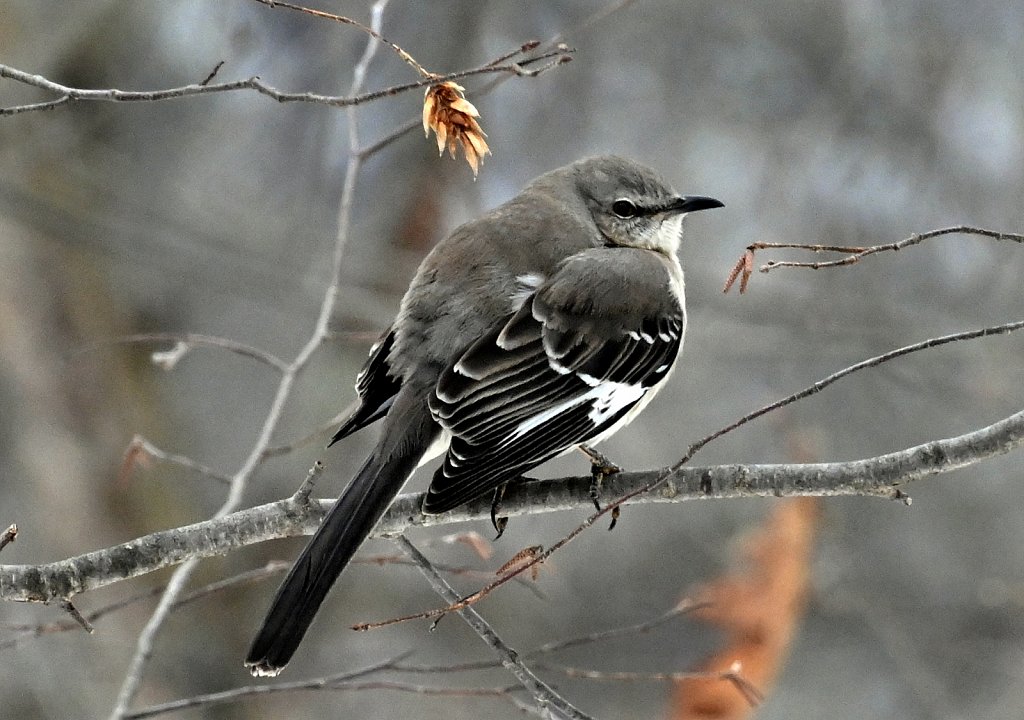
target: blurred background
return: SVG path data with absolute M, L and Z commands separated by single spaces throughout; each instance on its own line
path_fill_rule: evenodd
M 688 444 L 756 408 L 862 359 L 934 336 L 1021 318 L 1024 247 L 956 235 L 840 270 L 757 273 L 746 296 L 720 292 L 732 263 L 755 240 L 871 245 L 958 223 L 1024 232 L 1024 3 L 937 0 L 741 3 L 647 0 L 580 29 L 601 2 L 391 2 L 383 33 L 438 73 L 475 66 L 525 42 L 564 33 L 575 61 L 537 79 L 513 79 L 488 95 L 473 94 L 485 79 L 465 82 L 493 149 L 476 181 L 464 161 L 441 158 L 416 129 L 368 160 L 360 177 L 334 330 L 372 333 L 386 327 L 419 260 L 450 229 L 513 195 L 533 176 L 586 155 L 615 151 L 657 167 L 680 191 L 722 198 L 727 208 L 690 217 L 682 255 L 687 271 L 690 323 L 683 362 L 669 387 L 637 422 L 602 447 L 613 460 L 635 470 L 677 460 Z M 110 344 L 109 340 L 140 331 L 185 331 L 224 336 L 291 359 L 310 335 L 328 275 L 347 149 L 346 112 L 239 92 L 154 103 L 88 103 L 0 119 L 0 526 L 16 521 L 22 532 L 1 561 L 41 564 L 209 517 L 224 500 L 225 486 L 172 465 L 154 464 L 117 481 L 123 453 L 134 434 L 230 475 L 255 442 L 278 378 L 268 367 L 220 350 L 196 348 L 168 373 L 148 359 L 168 344 Z M 1024 707 L 1024 465 L 1020 452 L 911 486 L 913 506 L 856 497 L 823 501 L 808 605 L 784 668 L 758 718 L 1007 718 Z M 10 0 L 0 5 L 0 62 L 71 86 L 151 90 L 200 82 L 221 59 L 220 81 L 258 76 L 282 90 L 344 94 L 366 38 L 353 29 L 249 2 L 53 3 Z M 1022 408 L 1023 336 L 956 344 L 886 364 L 727 436 L 698 455 L 696 464 L 847 460 L 871 456 L 979 428 Z M 779 503 L 767 500 L 627 508 L 615 532 L 594 528 L 546 565 L 534 592 L 512 584 L 479 608 L 516 649 L 655 618 L 695 587 L 733 568 L 740 536 Z M 355 635 L 347 626 L 438 606 L 439 601 L 414 568 L 361 564 L 342 579 L 284 679 L 292 680 L 350 670 L 408 649 L 424 664 L 489 659 L 488 651 L 456 617 Z M 98 620 L 96 633 L 49 634 L 4 647 L 0 704 L 12 718 L 100 717 L 109 712 L 153 600 Z M 159 636 L 137 706 L 250 683 L 240 661 L 276 585 L 277 578 L 196 601 L 174 613 Z M 521 717 L 506 701 L 373 691 L 279 696 L 181 713 L 177 717 Z M 701 622 L 678 620 L 655 631 L 563 652 L 550 661 L 602 670 L 686 670 L 718 645 L 719 633 Z M 369 342 L 344 334 L 321 348 L 296 387 L 274 441 L 288 443 L 312 431 L 347 405 Z M 322 453 L 319 443 L 263 463 L 247 489 L 247 505 L 291 494 L 317 456 L 329 465 L 316 494 L 335 495 L 375 440 L 371 430 Z M 602 718 L 665 717 L 671 693 L 665 684 L 595 682 L 542 671 L 572 702 Z M 413 535 L 437 561 L 492 570 L 522 546 L 554 542 L 583 518 L 582 511 L 514 520 L 489 563 L 425 530 Z M 420 115 L 421 93 L 412 92 L 360 107 L 357 121 L 365 144 Z M 298 553 L 298 540 L 271 543 L 203 562 L 193 587 Z M 83 613 L 166 582 L 170 570 L 76 598 Z M 369 70 L 369 90 L 415 79 L 412 70 L 384 47 Z M 508 685 L 511 677 L 497 672 L 411 678 L 415 682 L 463 687 Z M 65 619 L 58 607 L 6 605 L 0 622 L 32 624 Z M 0 83 L 0 106 L 42 101 L 52 96 L 5 80 Z M 368 21 L 369 3 L 327 1 L 318 7 Z M 586 464 L 574 456 L 546 466 L 543 475 L 586 473 Z M 395 544 L 376 539 L 363 554 L 398 554 Z M 454 578 L 463 591 L 482 580 Z

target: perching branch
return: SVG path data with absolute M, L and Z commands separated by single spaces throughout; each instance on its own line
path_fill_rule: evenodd
M 689 464 L 697 452 L 715 440 L 762 416 L 817 393 L 846 376 L 864 369 L 875 367 L 899 357 L 948 343 L 1007 333 L 1024 328 L 1024 321 L 1011 323 L 933 338 L 888 352 L 862 361 L 830 375 L 802 390 L 760 408 L 692 444 L 678 461 L 659 472 L 647 483 L 618 495 L 603 508 L 592 514 L 560 539 L 541 551 L 533 552 L 529 558 L 509 569 L 497 579 L 477 591 L 466 596 L 455 605 L 377 623 L 366 624 L 356 629 L 368 629 L 413 619 L 436 617 L 480 601 L 497 588 L 527 571 L 535 573 L 538 566 L 593 525 L 601 517 L 610 513 L 614 520 L 622 505 L 629 503 L 639 497 L 653 494 L 663 489 L 677 472 Z M 910 504 L 910 498 L 899 488 L 875 488 L 874 491 L 857 494 L 885 494 Z
M 926 477 L 955 470 L 1024 447 L 1024 410 L 986 427 L 955 437 L 933 441 L 892 453 L 855 461 L 834 463 L 681 467 L 670 473 L 655 491 L 632 498 L 628 504 L 674 503 L 703 498 L 810 496 L 868 496 L 907 500 L 902 486 Z M 247 509 L 183 527 L 157 532 L 117 546 L 43 565 L 0 565 L 0 600 L 51 602 L 148 573 L 188 560 L 223 555 L 235 549 L 273 539 L 312 534 L 334 499 L 313 500 L 306 508 L 288 499 Z M 508 516 L 591 509 L 590 476 L 524 483 L 508 490 L 501 509 Z M 440 516 L 423 516 L 419 511 L 424 495 L 417 493 L 400 495 L 375 530 L 375 536 L 396 535 L 411 527 L 448 525 L 460 522 L 490 520 L 490 498 L 482 499 Z M 663 470 L 618 473 L 605 479 L 604 492 L 618 498 L 642 489 L 662 476 Z

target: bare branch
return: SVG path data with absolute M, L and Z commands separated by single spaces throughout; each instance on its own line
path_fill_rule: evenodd
M 348 410 L 344 410 L 302 437 L 287 443 L 266 448 L 263 455 L 264 459 L 290 453 L 298 449 L 309 445 L 319 439 L 323 443 L 323 439 L 330 436 L 346 417 Z
M 411 693 L 420 695 L 458 698 L 473 697 L 493 697 L 513 701 L 512 687 L 481 688 L 461 688 L 439 687 L 392 681 L 347 681 L 340 679 L 350 674 L 282 683 L 246 686 L 225 691 L 196 696 L 152 706 L 126 714 L 126 720 L 134 720 L 152 717 L 189 708 L 206 707 L 237 702 L 254 697 L 291 692 L 310 691 L 389 691 Z
M 15 541 L 18 533 L 18 529 L 16 524 L 10 524 L 0 536 L 0 550 L 2 550 L 9 544 Z
M 576 708 L 534 674 L 519 658 L 516 652 L 504 642 L 474 608 L 466 607 L 456 611 L 460 616 L 495 653 L 499 657 L 504 668 L 509 671 L 534 699 L 542 714 L 550 709 L 556 710 L 559 717 L 573 718 L 577 720 L 586 720 L 590 717 Z M 398 537 L 398 541 L 409 556 L 419 565 L 420 569 L 433 589 L 449 604 L 455 603 L 460 599 L 458 594 L 430 562 L 404 534 Z
M 279 574 L 290 567 L 290 563 L 279 561 L 273 561 L 260 568 L 243 572 L 197 589 L 178 599 L 174 606 L 174 610 L 214 593 L 243 584 L 255 582 Z M 12 648 L 25 638 L 68 631 L 80 628 L 81 623 L 74 621 L 53 622 L 30 625 L 3 626 L 7 630 L 17 632 L 16 636 L 0 642 L 0 650 Z M 94 624 L 103 617 L 135 604 L 158 596 L 165 591 L 166 586 L 157 586 L 146 591 L 101 607 L 88 613 L 83 616 L 88 624 Z
M 189 350 L 194 346 L 210 347 L 226 350 L 259 361 L 281 372 L 287 369 L 288 363 L 264 350 L 222 337 L 193 333 L 159 332 L 161 333 L 143 333 L 124 336 L 90 343 L 76 350 L 74 354 L 93 351 L 101 347 L 112 345 L 169 342 L 186 345 L 185 350 Z
M 761 268 L 762 273 L 778 267 L 800 267 L 815 269 L 848 265 L 858 262 L 862 258 L 879 252 L 900 250 L 920 243 L 925 240 L 949 234 L 963 234 L 984 236 L 1001 241 L 1008 240 L 1024 244 L 1024 234 L 1007 233 L 966 226 L 955 226 L 912 235 L 902 241 L 862 248 L 851 248 L 820 246 L 810 246 L 806 248 L 816 252 L 825 251 L 853 253 L 848 256 L 834 261 L 808 263 L 777 261 L 770 261 Z
M 258 696 L 311 690 L 326 691 L 385 690 L 408 692 L 425 695 L 433 695 L 467 697 L 500 697 L 509 695 L 510 688 L 471 688 L 465 689 L 443 688 L 381 680 L 360 680 L 365 677 L 391 669 L 409 653 L 402 654 L 355 671 L 315 679 L 271 684 L 251 685 L 220 692 L 202 695 L 152 706 L 126 714 L 125 718 L 136 719 L 147 718 L 174 711 L 199 707 L 207 707 L 234 702 Z
M 403 556 L 391 555 L 372 555 L 363 557 L 357 556 L 352 560 L 350 564 L 372 565 L 383 566 L 388 565 L 418 567 L 416 563 Z M 434 565 L 439 571 L 450 575 L 482 579 L 488 579 L 493 577 L 493 572 L 467 567 L 435 563 Z M 527 579 L 520 578 L 520 585 L 531 591 L 539 599 L 545 599 L 544 594 L 537 588 L 536 584 L 531 582 Z
M 308 505 L 310 496 L 317 482 L 325 467 L 321 461 L 317 460 L 310 469 L 300 485 L 292 496 L 292 501 L 304 505 Z
M 308 92 L 285 92 L 270 85 L 257 76 L 246 79 L 217 83 L 201 83 L 150 91 L 129 91 L 118 89 L 89 89 L 69 87 L 42 77 L 0 63 L 0 76 L 61 95 L 56 100 L 0 108 L 0 116 L 53 109 L 77 101 L 150 102 L 235 91 L 254 91 L 280 102 L 302 102 L 337 107 L 350 107 L 430 86 L 438 82 L 461 79 L 480 75 L 507 74 L 511 76 L 534 77 L 554 68 L 571 58 L 572 48 L 563 48 L 526 58 L 517 63 L 487 64 L 475 68 L 440 75 L 361 94 L 357 89 L 347 96 L 334 96 Z
M 933 441 L 892 453 L 856 461 L 836 463 L 684 467 L 614 474 L 605 480 L 605 491 L 616 497 L 629 497 L 628 504 L 675 503 L 704 498 L 811 496 L 860 496 L 906 499 L 901 486 L 929 476 L 953 471 L 1024 446 L 1024 410 L 988 426 L 956 437 Z M 250 508 L 183 527 L 157 532 L 114 547 L 43 565 L 0 565 L 0 600 L 44 602 L 63 599 L 192 559 L 223 555 L 235 549 L 273 539 L 312 534 L 335 500 L 322 498 L 303 508 L 287 500 Z M 503 501 L 503 513 L 512 516 L 592 508 L 589 476 L 523 483 L 509 489 Z M 400 494 L 374 531 L 376 536 L 393 536 L 412 526 L 442 526 L 469 521 L 489 521 L 490 499 L 478 500 L 443 515 L 420 515 L 423 493 Z M 657 481 L 660 485 L 653 491 L 645 490 Z
M 224 65 L 226 61 L 220 60 L 214 67 L 204 79 L 199 84 L 204 86 L 209 84 L 216 76 Z
M 668 611 L 652 619 L 631 625 L 597 632 L 547 643 L 531 651 L 521 654 L 523 658 L 532 659 L 568 648 L 594 643 L 613 638 L 638 635 L 660 626 L 682 615 L 706 607 L 705 603 L 694 603 L 685 599 Z M 430 673 L 475 671 L 497 667 L 499 662 L 489 660 L 445 665 L 415 665 L 400 663 L 394 669 L 402 672 L 415 673 Z M 536 667 L 543 666 L 537 662 Z
M 684 457 L 671 467 L 680 467 L 691 459 L 695 453 L 714 440 L 762 416 L 819 392 L 841 379 L 858 371 L 878 366 L 884 363 L 906 355 L 947 344 L 1014 332 L 1024 328 L 1024 321 L 1017 321 L 1006 324 L 946 335 L 905 346 L 859 362 L 824 378 L 804 389 L 763 407 L 747 415 L 692 445 Z
M 744 253 L 731 270 L 722 291 L 728 293 L 738 276 L 740 280 L 740 293 L 745 292 L 748 281 L 753 272 L 755 252 L 759 250 L 772 249 L 798 249 L 816 253 L 828 252 L 839 253 L 847 253 L 846 257 L 835 260 L 814 262 L 790 261 L 770 261 L 761 266 L 760 271 L 766 273 L 774 269 L 784 267 L 818 269 L 837 267 L 855 264 L 865 257 L 879 252 L 896 251 L 919 244 L 925 240 L 951 234 L 977 235 L 1001 241 L 1006 240 L 1024 244 L 1024 234 L 1008 233 L 969 226 L 959 225 L 916 234 L 897 242 L 865 247 L 791 243 L 757 242 L 748 246 Z
M 619 0 L 599 9 L 584 19 L 575 27 L 558 33 L 543 44 L 526 43 L 521 49 L 522 53 L 538 48 L 549 48 L 556 52 L 575 52 L 562 46 L 562 41 L 567 36 L 584 31 L 594 24 L 610 15 L 635 3 L 637 0 Z M 421 123 L 420 117 L 416 116 L 378 140 L 359 151 L 360 156 L 365 159 L 375 154 L 403 136 L 419 127 Z M 491 92 L 513 76 L 505 75 L 495 77 L 479 88 L 474 89 L 473 95 L 479 97 Z M 565 54 L 564 59 L 560 58 L 557 62 L 563 62 L 571 58 Z M 511 54 L 502 58 L 511 57 Z
M 436 74 L 429 72 L 424 68 L 406 51 L 394 43 L 386 39 L 376 30 L 348 17 L 296 5 L 280 0 L 256 0 L 254 1 L 272 8 L 280 7 L 293 10 L 316 17 L 329 20 L 354 27 L 365 33 L 377 41 L 390 47 L 398 54 L 401 59 L 412 67 L 424 78 L 435 78 Z
M 77 625 L 88 633 L 92 634 L 95 630 L 91 623 L 86 619 L 70 600 L 63 600 L 61 604 L 62 609 L 66 611 L 72 618 Z
M 619 671 L 605 671 L 554 664 L 542 664 L 545 668 L 562 673 L 568 677 L 604 681 L 627 682 L 672 682 L 680 680 L 701 679 L 709 679 L 732 680 L 733 674 L 730 672 L 712 673 L 699 671 L 647 672 Z
M 530 656 L 552 653 L 565 649 L 593 643 L 619 637 L 638 635 L 649 631 L 683 615 L 688 614 L 703 607 L 704 603 L 695 603 L 685 598 L 669 610 L 654 618 L 637 624 L 600 631 L 568 639 L 546 643 L 530 653 Z
M 177 465 L 224 484 L 231 484 L 231 478 L 184 455 L 165 452 L 141 435 L 136 434 L 129 443 L 124 453 L 121 467 L 118 474 L 118 484 L 123 486 L 127 483 L 130 475 L 135 466 L 139 464 L 147 465 L 149 460 L 155 459 Z

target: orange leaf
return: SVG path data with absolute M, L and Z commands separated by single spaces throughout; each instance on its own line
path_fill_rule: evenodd
M 817 498 L 792 498 L 780 502 L 761 525 L 743 544 L 744 570 L 717 579 L 700 588 L 692 597 L 705 605 L 694 611 L 693 615 L 722 629 L 726 638 L 725 646 L 697 669 L 711 673 L 733 675 L 761 693 L 765 692 L 777 676 L 804 611 L 810 578 L 810 565 L 819 511 Z M 716 678 L 683 679 L 676 683 L 670 717 L 674 720 L 710 719 L 737 720 L 750 717 L 754 709 L 749 692 L 740 692 L 743 686 Z

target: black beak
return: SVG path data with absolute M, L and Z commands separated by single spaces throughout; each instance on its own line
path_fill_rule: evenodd
M 724 203 L 714 198 L 699 196 L 686 196 L 677 198 L 668 206 L 667 210 L 683 213 L 693 212 L 703 210 L 724 207 Z

